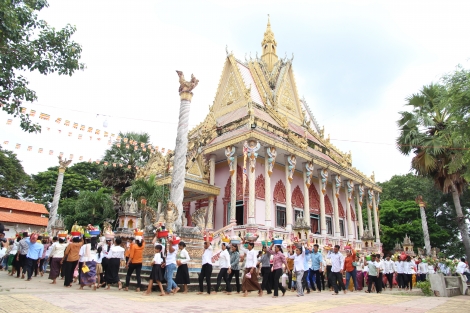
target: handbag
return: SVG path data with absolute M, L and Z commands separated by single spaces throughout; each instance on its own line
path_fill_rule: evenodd
M 90 270 L 86 264 L 83 264 L 82 269 L 82 271 L 84 274 L 90 271 Z
M 245 273 L 245 276 L 247 279 L 251 279 L 251 274 L 249 271 L 246 275 Z

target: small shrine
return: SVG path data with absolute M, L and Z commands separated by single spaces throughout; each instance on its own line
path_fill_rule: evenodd
M 122 233 L 132 232 L 132 230 L 140 226 L 137 221 L 140 219 L 141 213 L 138 207 L 138 202 L 131 196 L 129 199 L 124 201 L 124 202 L 118 213 L 118 221 L 116 231 Z
M 414 244 L 411 240 L 409 236 L 406 234 L 405 236 L 402 244 L 396 243 L 394 250 L 394 253 L 401 253 L 403 252 L 409 256 L 414 257 L 415 255 L 414 248 Z
M 51 226 L 51 233 L 54 237 L 55 236 L 61 231 L 65 230 L 65 226 L 62 217 L 60 217 L 56 219 Z

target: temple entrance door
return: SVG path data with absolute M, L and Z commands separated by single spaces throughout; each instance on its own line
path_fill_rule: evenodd
M 244 205 L 242 200 L 236 202 L 236 217 L 237 225 L 243 225 L 244 223 Z

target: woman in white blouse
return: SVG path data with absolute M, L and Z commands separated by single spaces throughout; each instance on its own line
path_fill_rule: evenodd
M 254 291 L 258 290 L 258 295 L 261 296 L 264 294 L 258 280 L 256 269 L 257 261 L 257 252 L 254 248 L 254 243 L 250 242 L 248 244 L 248 249 L 246 249 L 242 246 L 239 247 L 245 254 L 245 270 L 242 285 L 243 296 L 245 297 L 248 295 L 248 291 Z
M 181 241 L 178 245 L 179 250 L 176 257 L 177 257 L 177 266 L 178 266 L 176 275 L 175 279 L 175 283 L 178 285 L 184 285 L 184 294 L 188 293 L 187 285 L 191 283 L 190 282 L 189 272 L 187 264 L 190 260 L 190 258 L 189 254 L 186 249 L 185 250 L 186 245 L 185 243 Z
M 411 261 L 411 257 L 409 255 L 404 263 L 403 261 L 403 270 L 405 278 L 405 282 L 406 290 L 412 290 L 413 283 L 412 278 L 414 271 L 414 265 Z
M 120 262 L 125 260 L 124 253 L 125 249 L 120 246 L 122 242 L 121 238 L 117 237 L 115 240 L 114 246 L 110 247 L 109 251 L 107 255 L 108 261 L 108 265 L 105 273 L 105 277 L 107 285 L 107 290 L 111 289 L 110 288 L 110 284 L 118 283 L 119 290 L 123 289 L 122 288 L 122 283 L 120 282 L 119 275 Z
M 49 260 L 50 267 L 50 271 L 49 276 L 48 278 L 52 280 L 51 284 L 56 284 L 56 280 L 60 273 L 61 267 L 61 260 L 63 259 L 65 250 L 66 250 L 68 244 L 65 240 L 65 238 L 61 237 L 58 242 L 52 245 L 52 249 L 50 253 L 50 262 Z

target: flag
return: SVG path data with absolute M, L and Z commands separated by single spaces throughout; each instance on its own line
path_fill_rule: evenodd
M 128 142 L 128 138 L 123 138 L 124 143 L 127 143 Z
M 70 132 L 69 131 L 68 136 L 72 136 L 72 132 Z
M 53 155 L 53 150 L 50 150 L 49 153 L 49 155 Z
M 163 154 L 165 152 L 165 148 L 162 148 L 161 152 L 162 151 Z
M 3 143 L 6 145 L 8 145 L 9 141 L 4 141 Z
M 36 111 L 34 110 L 30 110 L 30 115 L 29 113 L 30 117 L 34 117 L 36 113 Z
M 80 127 L 80 131 L 84 131 L 85 129 L 85 125 L 81 125 Z
M 62 119 L 60 118 L 58 118 L 54 121 L 58 124 L 60 124 Z
M 40 119 L 49 120 L 50 120 L 50 115 L 43 113 L 41 113 L 39 117 Z
M 24 107 L 21 108 L 21 113 L 24 113 L 22 114 L 26 113 L 26 110 L 28 110 Z
M 138 146 L 134 146 L 134 150 L 138 150 Z
M 140 146 L 143 148 L 145 145 L 145 143 L 141 143 Z
M 119 142 L 115 145 L 119 148 L 120 148 L 121 144 Z
M 88 132 L 90 132 L 91 133 L 93 129 L 92 127 L 88 127 L 87 133 Z
M 58 129 L 60 130 L 58 130 L 59 134 L 61 134 L 62 130 Z
M 150 143 L 147 148 L 150 150 L 151 148 L 152 150 L 152 145 Z
M 117 164 L 115 163 L 113 163 L 113 167 L 116 167 Z
M 63 156 L 63 152 L 60 152 L 59 155 L 61 158 Z
M 79 159 L 79 161 L 82 161 L 83 160 L 83 156 L 80 156 Z
M 100 130 L 98 129 L 96 129 L 95 132 L 96 135 L 99 135 L 100 134 Z
M 110 145 L 111 145 L 111 140 L 108 140 L 107 144 Z
M 98 158 L 95 162 L 97 164 L 101 163 L 100 162 Z
M 116 138 L 117 141 L 120 141 L 121 139 L 120 135 L 119 137 L 118 135 Z M 112 136 L 110 137 L 113 137 L 113 133 Z
M 100 141 L 101 139 L 101 137 L 97 137 L 97 140 Z
M 73 156 L 75 155 L 71 154 L 69 156 L 70 161 L 72 158 L 73 160 Z
M 93 137 L 91 136 L 89 136 L 89 137 L 91 141 Z
M 43 152 L 43 148 L 39 148 L 38 153 L 42 153 Z
M 91 157 L 88 161 L 90 163 L 92 163 Z
M 111 133 L 110 137 L 114 137 L 116 135 L 112 133 Z
M 132 168 L 131 167 L 131 165 L 128 165 L 128 169 Z
M 108 164 L 107 160 L 106 162 L 105 160 L 104 165 L 107 166 Z
M 22 145 L 17 143 L 15 147 L 16 149 L 20 149 L 21 146 Z
M 27 151 L 32 151 L 32 146 L 28 146 Z
M 78 128 L 78 123 L 73 123 L 73 128 L 76 129 Z
M 122 167 L 124 165 L 121 163 L 119 163 L 119 166 Z
M 6 124 L 9 125 L 13 124 L 12 123 L 12 119 L 8 119 Z
M 46 131 L 50 131 L 50 128 L 49 127 L 45 128 L 48 130 Z
M 130 147 L 129 144 L 126 144 L 126 148 L 128 149 Z
M 105 131 L 104 133 L 104 137 L 108 137 L 108 132 Z
M 64 123 L 65 126 L 69 126 L 70 125 L 70 121 L 68 120 L 67 119 Z
M 143 149 L 142 147 L 142 151 L 146 152 L 147 149 L 144 147 Z
M 79 140 L 83 139 L 82 138 L 82 134 L 79 134 L 78 137 Z

